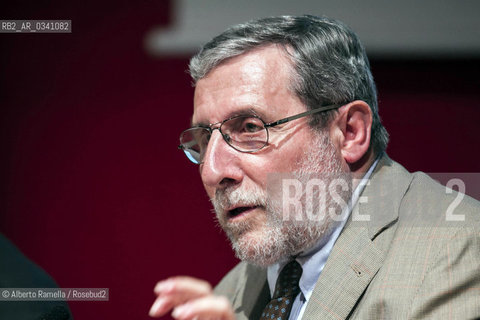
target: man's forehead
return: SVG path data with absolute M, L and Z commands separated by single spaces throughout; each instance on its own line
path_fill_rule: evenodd
M 195 101 L 192 119 L 192 124 L 200 123 L 203 124 L 209 124 L 219 122 L 234 116 L 241 115 L 255 115 L 261 117 L 262 119 L 271 113 L 275 113 L 276 107 L 267 104 L 267 102 L 261 93 L 255 94 L 251 91 L 246 91 L 248 92 L 242 95 L 240 88 L 236 88 L 239 90 L 235 90 L 227 97 L 218 97 L 214 94 L 208 98 L 200 98 Z M 205 93 L 204 96 L 209 94 Z
M 240 106 L 227 112 L 221 112 L 222 116 L 215 120 L 203 119 L 201 117 L 195 116 L 195 112 L 192 116 L 191 123 L 192 126 L 201 125 L 209 125 L 220 122 L 224 120 L 238 116 L 254 116 L 258 117 L 264 121 L 269 123 L 269 116 L 266 112 L 265 108 L 253 105 L 247 105 L 243 106 Z
M 284 56 L 284 51 L 274 47 L 266 47 L 232 58 L 216 67 L 202 79 L 198 81 L 195 89 L 193 122 L 211 123 L 221 121 L 230 116 L 248 111 L 255 111 L 260 117 L 286 113 L 285 106 L 298 99 L 290 90 L 291 65 L 290 60 Z

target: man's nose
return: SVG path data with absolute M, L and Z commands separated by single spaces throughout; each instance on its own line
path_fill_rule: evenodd
M 230 147 L 224 139 L 218 129 L 213 131 L 200 170 L 202 181 L 206 186 L 216 188 L 223 188 L 229 185 L 238 183 L 242 180 L 243 176 L 242 168 L 240 166 L 239 152 Z

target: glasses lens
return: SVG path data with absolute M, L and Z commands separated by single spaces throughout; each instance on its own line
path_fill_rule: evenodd
M 247 152 L 253 152 L 262 148 L 267 144 L 268 138 L 268 133 L 263 121 L 257 117 L 247 116 L 240 116 L 231 119 L 223 123 L 220 129 L 223 134 L 226 141 L 234 148 L 240 151 Z
M 200 164 L 203 160 L 204 154 L 206 150 L 210 136 L 210 131 L 205 128 L 197 127 L 188 129 L 183 132 L 180 137 L 180 144 L 182 148 L 189 160 L 196 164 Z

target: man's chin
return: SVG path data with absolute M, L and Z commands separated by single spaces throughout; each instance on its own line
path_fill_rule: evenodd
M 314 227 L 306 225 L 299 225 L 295 228 L 282 228 L 268 227 L 257 229 L 245 229 L 240 233 L 232 234 L 232 229 L 227 232 L 233 249 L 238 259 L 262 267 L 266 267 L 296 255 L 302 252 L 306 252 L 312 247 L 331 230 L 331 222 L 320 226 Z
M 230 231 L 227 234 L 229 238 L 233 248 L 245 249 L 247 251 L 252 251 L 255 246 L 256 248 L 261 241 L 261 233 L 250 230 L 244 230 L 238 231 L 234 232 Z
M 261 267 L 265 267 L 274 264 L 282 259 L 282 252 L 285 250 L 279 250 L 276 246 L 278 240 L 267 236 L 261 232 L 257 231 L 248 231 L 234 238 L 230 237 L 231 244 L 237 258 L 241 260 Z
M 232 246 L 235 252 L 235 256 L 242 261 L 246 262 L 259 267 L 265 268 L 276 263 L 281 260 L 275 255 L 269 255 L 259 254 L 257 250 L 251 247 L 246 248 L 241 246 L 237 246 L 237 244 L 233 244 Z

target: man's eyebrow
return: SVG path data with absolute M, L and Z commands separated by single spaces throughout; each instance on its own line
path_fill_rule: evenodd
M 254 107 L 256 106 L 252 106 L 248 107 L 233 111 L 227 114 L 225 118 L 220 121 L 220 122 L 237 116 L 254 116 L 258 117 L 263 120 L 265 118 L 265 114 L 257 108 Z M 193 127 L 198 126 L 203 127 L 207 127 L 213 123 L 201 122 L 203 121 L 197 122 L 193 122 L 193 118 L 192 116 L 191 126 Z
M 193 116 L 191 122 L 191 127 L 208 127 L 209 125 L 209 123 L 203 122 L 193 122 Z
M 192 115 L 190 123 L 191 125 L 191 127 L 199 126 L 203 126 L 199 123 L 195 123 L 193 120 L 193 115 Z

